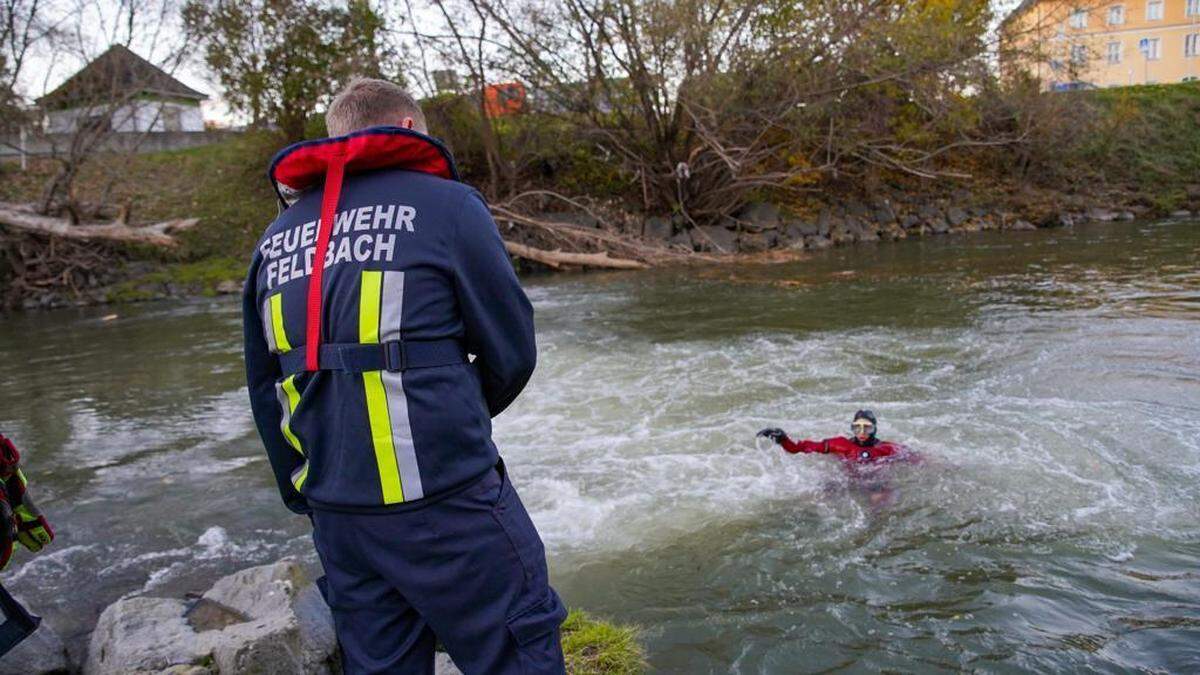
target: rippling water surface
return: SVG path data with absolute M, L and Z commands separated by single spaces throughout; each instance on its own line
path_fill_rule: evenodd
M 548 547 L 554 583 L 570 604 L 641 626 L 651 665 L 663 672 L 803 672 L 829 670 L 1199 670 L 1200 654 L 1200 223 L 1175 222 L 971 236 L 834 250 L 792 264 L 527 279 L 537 312 L 541 362 L 527 393 L 496 423 L 496 438 Z M 3 581 L 66 632 L 77 655 L 102 607 L 124 594 L 200 591 L 220 574 L 292 553 L 313 561 L 306 522 L 280 507 L 247 410 L 240 360 L 240 319 L 235 301 L 212 300 L 14 316 L 0 327 L 0 429 L 26 447 L 33 487 L 61 533 L 49 554 L 19 557 Z M 840 434 L 861 406 L 877 411 L 883 436 L 917 448 L 927 461 L 891 472 L 892 500 L 877 505 L 828 458 L 758 450 L 752 433 L 769 424 L 810 438 Z

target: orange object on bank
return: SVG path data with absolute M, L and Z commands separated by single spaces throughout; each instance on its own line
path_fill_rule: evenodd
M 485 95 L 485 111 L 488 116 L 494 118 L 518 114 L 524 110 L 526 97 L 525 87 L 519 82 L 508 82 L 499 84 L 487 85 L 484 91 Z

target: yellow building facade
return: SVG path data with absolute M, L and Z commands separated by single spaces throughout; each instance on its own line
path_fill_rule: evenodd
M 1200 0 L 1137 0 L 1106 2 L 1083 0 L 1075 2 L 1025 0 L 1001 24 L 1003 67 L 1008 73 L 1020 68 L 1035 76 L 1047 90 L 1169 83 L 1200 80 Z

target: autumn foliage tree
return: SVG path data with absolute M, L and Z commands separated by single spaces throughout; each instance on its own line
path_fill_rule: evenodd
M 319 0 L 188 0 L 182 12 L 185 27 L 202 45 L 205 62 L 223 87 L 225 99 L 234 110 L 246 114 L 255 125 L 276 124 L 290 140 L 302 139 L 309 117 L 352 76 L 399 78 L 399 73 L 389 69 L 395 53 L 387 38 L 385 19 L 367 0 L 342 3 Z

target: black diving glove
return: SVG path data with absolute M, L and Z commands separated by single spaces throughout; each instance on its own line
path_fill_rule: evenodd
M 767 438 L 778 444 L 782 444 L 783 440 L 787 437 L 786 433 L 781 429 L 777 428 L 767 428 L 758 432 L 757 436 Z

